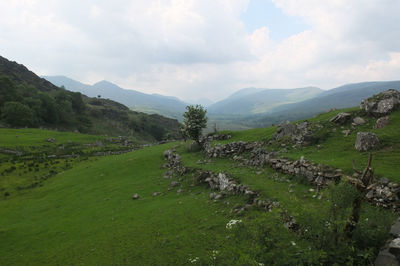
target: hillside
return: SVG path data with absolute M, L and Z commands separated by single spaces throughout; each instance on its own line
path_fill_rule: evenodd
M 313 98 L 295 103 L 282 105 L 275 108 L 268 114 L 265 115 L 255 116 L 249 119 L 252 125 L 262 127 L 285 120 L 295 121 L 295 120 L 307 118 L 329 110 L 335 108 L 347 108 L 358 105 L 362 99 L 367 98 L 373 95 L 389 89 L 395 89 L 400 90 L 400 81 L 385 81 L 383 82 L 365 82 L 345 85 L 325 91 Z
M 268 89 L 250 88 L 241 90 L 235 93 L 223 100 L 213 104 L 207 108 L 210 114 L 225 115 L 240 115 L 244 116 L 253 114 L 268 113 L 280 105 L 302 101 L 316 96 L 322 92 L 321 89 L 313 87 L 305 87 L 307 88 L 289 89 Z
M 87 85 L 63 76 L 44 76 L 45 79 L 58 86 L 63 86 L 67 89 L 76 92 L 80 92 L 91 97 L 96 97 L 99 95 L 104 98 L 113 100 L 123 104 L 136 111 L 152 114 L 159 114 L 180 120 L 187 104 L 174 97 L 170 97 L 156 94 L 147 94 L 132 90 L 127 90 L 107 81 L 101 81 L 92 85 Z
M 123 135 L 128 135 L 139 141 L 150 141 L 161 140 L 165 138 L 179 138 L 179 123 L 175 120 L 166 118 L 159 115 L 149 115 L 142 113 L 130 111 L 126 106 L 111 100 L 95 98 L 90 98 L 78 92 L 72 92 L 56 86 L 46 80 L 39 77 L 22 65 L 0 57 L 0 122 L 3 126 L 20 127 L 43 127 L 70 131 L 77 130 L 81 132 L 96 134 Z
M 178 142 L 148 147 L 119 155 L 96 157 L 96 151 L 101 148 L 104 156 L 109 149 L 122 150 L 122 145 L 88 135 L 50 132 L 0 129 L 3 138 L 0 142 L 9 152 L 0 151 L 1 166 L 0 190 L 3 194 L 0 204 L 0 247 L 4 254 L 0 259 L 0 265 L 47 264 L 80 264 L 107 265 L 111 264 L 150 265 L 373 265 L 381 248 L 398 236 L 389 234 L 391 226 L 397 219 L 400 208 L 400 167 L 398 160 L 400 153 L 400 97 L 394 108 L 379 115 L 372 109 L 362 110 L 358 107 L 328 112 L 308 120 L 278 126 L 240 131 L 221 132 L 207 137 L 208 143 L 203 151 L 189 142 Z M 355 144 L 358 132 L 374 132 L 379 139 L 378 144 L 366 151 L 355 150 Z M 359 218 L 348 234 L 347 226 L 354 209 L 354 202 L 361 199 Z M 398 250 L 385 248 L 386 262 L 397 263 L 395 256 L 389 254 Z M 370 183 L 369 188 L 355 187 L 357 179 Z M 376 96 L 368 101 L 370 107 L 385 98 Z M 374 153 L 370 166 L 373 171 L 366 167 L 370 152 Z M 73 151 L 75 155 L 81 149 L 80 157 L 65 157 Z M 360 169 L 374 176 L 367 180 Z M 56 141 L 48 143 L 45 139 L 53 135 Z M 376 121 L 385 116 L 385 123 Z M 56 152 L 53 156 L 42 156 Z

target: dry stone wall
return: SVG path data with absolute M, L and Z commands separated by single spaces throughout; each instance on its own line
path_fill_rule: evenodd
M 341 169 L 337 169 L 324 165 L 312 163 L 308 161 L 303 157 L 298 160 L 292 160 L 284 158 L 277 158 L 277 152 L 269 152 L 261 148 L 261 144 L 256 142 L 249 143 L 243 142 L 233 142 L 228 144 L 205 148 L 205 154 L 210 157 L 230 157 L 242 165 L 255 166 L 259 167 L 268 166 L 277 171 L 291 175 L 295 177 L 300 176 L 307 178 L 308 181 L 318 187 L 327 186 L 345 177 Z M 400 202 L 399 198 L 400 192 L 400 185 L 394 182 L 390 182 L 385 178 L 383 178 L 370 187 L 366 196 L 366 200 L 378 206 L 395 210 L 400 210 Z M 244 157 L 243 152 L 249 152 L 250 156 Z

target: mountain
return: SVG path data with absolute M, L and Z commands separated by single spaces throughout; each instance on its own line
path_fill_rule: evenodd
M 99 95 L 103 98 L 107 98 L 121 103 L 127 106 L 133 110 L 153 114 L 158 114 L 177 119 L 181 119 L 182 115 L 185 111 L 185 108 L 187 104 L 175 97 L 159 95 L 160 94 L 147 94 L 133 90 L 126 90 L 108 81 L 103 80 L 93 85 L 84 84 L 64 76 L 44 76 L 45 79 L 58 86 L 63 86 L 69 90 L 83 93 L 91 97 L 98 97 Z
M 78 92 L 72 92 L 54 85 L 48 81 L 39 77 L 24 66 L 0 56 L 0 125 L 5 126 L 16 127 L 38 127 L 55 128 L 63 130 L 77 130 L 88 133 L 115 135 L 130 135 L 138 140 L 149 141 L 160 140 L 166 138 L 178 138 L 180 125 L 176 120 L 157 115 L 150 115 L 129 110 L 125 105 L 108 99 L 90 98 Z M 65 80 L 67 85 L 74 88 L 86 88 L 84 84 L 71 80 Z M 108 83 L 101 82 L 95 86 L 112 86 Z
M 306 118 L 327 111 L 333 108 L 346 108 L 356 106 L 361 102 L 361 100 L 372 96 L 373 95 L 389 89 L 395 89 L 400 90 L 400 81 L 384 81 L 380 82 L 365 82 L 345 85 L 323 92 L 315 97 L 307 100 L 291 104 L 282 105 L 275 108 L 268 114 L 255 119 L 260 123 L 259 127 L 267 125 L 261 121 L 274 123 L 285 120 L 292 120 L 290 121 Z
M 321 89 L 314 87 L 304 87 L 306 88 L 288 89 L 270 89 L 250 88 L 242 89 L 223 100 L 211 105 L 207 109 L 210 114 L 227 115 L 248 115 L 266 113 L 270 112 L 277 107 L 284 104 L 293 103 L 315 97 L 323 91 Z

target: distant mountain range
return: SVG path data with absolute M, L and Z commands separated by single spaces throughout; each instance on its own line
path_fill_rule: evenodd
M 384 81 L 380 82 L 365 82 L 345 85 L 323 92 L 312 98 L 300 102 L 289 104 L 281 105 L 273 109 L 270 113 L 254 118 L 255 124 L 261 126 L 265 126 L 266 124 L 277 123 L 284 120 L 297 120 L 306 118 L 329 110 L 333 108 L 344 108 L 358 106 L 361 100 L 389 89 L 393 89 L 400 90 L 400 81 Z
M 185 111 L 185 108 L 188 104 L 175 97 L 159 95 L 160 94 L 147 94 L 133 90 L 124 89 L 108 81 L 101 81 L 92 85 L 85 84 L 74 80 L 64 76 L 43 76 L 45 79 L 58 86 L 63 86 L 67 89 L 76 92 L 80 92 L 91 97 L 98 97 L 99 95 L 103 98 L 110 99 L 121 103 L 127 106 L 133 110 L 153 114 L 161 114 L 165 116 L 177 119 L 181 119 L 182 115 Z
M 58 86 L 62 86 L 71 91 L 80 92 L 89 96 L 94 97 L 108 98 L 123 104 L 134 110 L 152 114 L 156 113 L 181 120 L 187 105 L 199 103 L 207 108 L 210 125 L 216 124 L 221 129 L 241 129 L 266 126 L 286 120 L 292 121 L 309 117 L 333 108 L 343 108 L 357 106 L 361 100 L 390 88 L 400 90 L 400 81 L 365 82 L 345 85 L 326 91 L 316 87 L 309 87 L 289 89 L 246 88 L 238 91 L 223 100 L 213 103 L 206 99 L 186 103 L 175 97 L 152 94 L 147 94 L 132 90 L 127 90 L 107 81 L 101 81 L 93 85 L 87 85 L 63 76 L 46 76 L 43 78 Z
M 315 87 L 304 87 L 306 88 L 288 89 L 270 89 L 248 88 L 240 90 L 223 100 L 213 104 L 207 108 L 209 113 L 221 115 L 225 114 L 234 115 L 247 115 L 268 113 L 272 111 L 276 108 L 284 104 L 294 103 L 315 97 L 324 91 Z

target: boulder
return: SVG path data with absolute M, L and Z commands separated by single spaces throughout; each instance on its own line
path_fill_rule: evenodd
M 400 237 L 400 218 L 391 226 L 390 233 L 390 234 L 397 238 Z
M 389 247 L 389 252 L 394 255 L 395 255 L 397 259 L 398 258 L 400 254 L 400 238 L 396 238 L 390 242 Z
M 172 181 L 170 184 L 171 187 L 175 187 L 180 185 L 180 183 L 176 181 Z
M 366 122 L 363 118 L 359 117 L 357 117 L 353 119 L 353 123 L 356 125 L 362 125 L 366 123 Z
M 398 266 L 399 264 L 399 263 L 394 255 L 393 255 L 386 249 L 384 250 L 380 251 L 374 263 L 375 266 Z
M 136 192 L 132 197 L 133 200 L 135 200 L 139 199 L 139 196 Z
M 339 113 L 329 121 L 337 124 L 344 124 L 350 121 L 351 117 L 351 114 L 350 113 L 346 113 L 340 112 L 342 113 Z
M 369 132 L 359 132 L 358 131 L 356 140 L 355 145 L 356 150 L 361 151 L 368 151 L 373 149 L 377 147 L 379 144 L 380 143 L 378 138 L 377 138 L 376 134 Z
M 295 124 L 291 124 L 289 121 L 285 121 L 278 125 L 277 131 L 276 132 L 274 136 L 275 140 L 278 140 L 283 138 L 284 137 L 290 137 L 291 140 L 296 143 L 300 145 L 307 145 L 312 141 L 313 137 L 312 131 L 311 128 L 312 124 L 310 122 L 306 121 Z
M 389 123 L 389 116 L 385 116 L 383 117 L 382 117 L 378 119 L 377 119 L 376 123 L 374 127 L 375 129 L 380 128 L 385 128 Z
M 364 110 L 368 114 L 378 117 L 386 115 L 391 113 L 400 106 L 400 93 L 396 90 L 390 89 L 372 97 L 363 100 L 360 105 L 360 109 Z
M 296 131 L 296 126 L 292 124 L 288 121 L 283 121 L 285 122 L 280 123 L 274 136 L 276 140 L 280 139 L 286 136 L 290 136 L 294 134 Z

